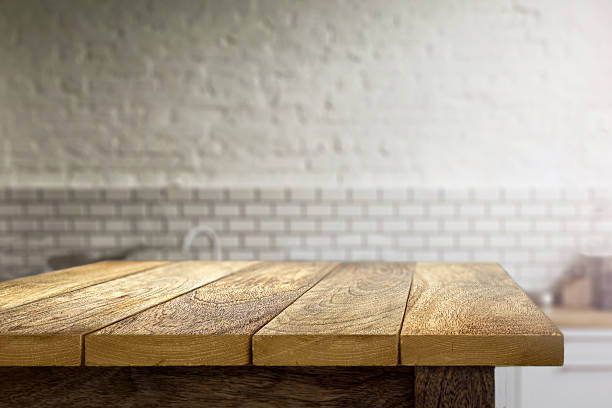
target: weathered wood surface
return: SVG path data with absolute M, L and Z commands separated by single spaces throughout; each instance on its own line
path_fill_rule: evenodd
M 498 264 L 471 264 L 417 263 L 401 334 L 401 363 L 407 365 L 449 366 L 454 365 L 563 365 L 563 336 L 551 320 L 542 313 Z
M 118 261 L 106 261 L 78 267 L 55 271 L 8 281 L 0 282 L 0 310 L 11 308 L 49 297 L 75 290 L 139 272 L 162 265 L 168 262 L 140 262 Z
M 234 407 L 243 406 L 266 407 L 412 407 L 414 398 L 414 367 L 260 367 L 248 366 L 244 367 L 39 367 L 10 367 L 0 368 L 0 407 L 75 407 L 99 408 L 148 407 Z
M 0 312 L 0 365 L 36 366 L 41 365 L 81 365 L 81 336 L 139 312 L 206 284 L 252 264 L 247 262 L 180 262 L 158 267 L 150 270 L 48 298 Z
M 335 263 L 300 262 L 259 263 L 198 289 L 120 321 L 85 337 L 85 365 L 145 366 L 152 365 L 234 365 L 249 364 L 251 355 L 251 336 L 260 328 L 320 280 L 335 267 Z
M 495 406 L 495 394 L 494 367 L 415 367 L 414 396 L 415 408 L 486 408 Z
M 394 365 L 398 363 L 398 336 L 410 288 L 414 264 L 404 263 L 347 263 L 340 266 L 302 296 L 256 333 L 252 338 L 253 363 L 257 365 L 282 365 L 286 366 L 303 365 L 317 366 L 326 365 L 344 366 L 377 365 Z

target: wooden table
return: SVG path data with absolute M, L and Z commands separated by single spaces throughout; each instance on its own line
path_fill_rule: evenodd
M 494 405 L 494 365 L 561 365 L 563 361 L 563 335 L 497 264 L 273 262 L 104 262 L 0 283 L 0 402 L 0 406 L 85 406 L 89 407 L 174 406 L 372 406 L 461 407 Z

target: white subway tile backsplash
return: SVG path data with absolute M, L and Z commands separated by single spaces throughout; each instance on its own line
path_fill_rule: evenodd
M 336 212 L 339 217 L 356 217 L 363 216 L 364 214 L 363 206 L 358 204 L 341 204 L 336 207 Z
M 456 215 L 456 207 L 451 204 L 442 203 L 444 204 L 433 204 L 429 206 L 429 215 L 437 217 L 448 217 Z
M 265 235 L 257 234 L 259 235 L 246 235 L 244 238 L 244 243 L 245 247 L 250 248 L 269 248 L 271 244 L 271 240 L 269 236 Z
M 357 232 L 367 232 L 376 231 L 377 229 L 377 222 L 373 220 L 357 220 L 351 222 L 351 230 Z
M 394 215 L 395 210 L 393 204 L 374 204 L 367 206 L 366 212 L 369 216 L 382 217 L 390 217 Z
M 344 247 L 360 247 L 363 242 L 362 236 L 359 234 L 338 234 L 336 237 L 336 245 Z
M 344 220 L 323 220 L 320 224 L 321 232 L 334 233 L 341 233 L 348 230 L 347 222 Z
M 483 220 L 478 220 L 474 221 L 473 226 L 475 232 L 484 232 L 482 233 L 500 231 L 502 222 L 499 220 L 493 220 L 485 219 Z
M 423 236 L 413 235 L 407 235 L 405 236 L 401 236 L 397 239 L 399 247 L 412 248 L 425 248 L 425 239 Z
M 424 204 L 412 203 L 410 204 L 400 204 L 398 207 L 398 212 L 400 216 L 405 216 L 416 217 L 425 215 L 425 211 L 426 207 Z
M 331 216 L 332 212 L 332 206 L 329 204 L 307 204 L 305 208 L 306 208 L 306 215 L 309 216 L 315 216 L 319 217 L 326 216 Z
M 476 235 L 464 234 L 459 237 L 459 241 L 458 243 L 459 247 L 464 248 L 478 248 L 482 249 L 485 248 L 485 237 L 481 235 Z
M 455 245 L 455 237 L 451 235 L 432 235 L 427 238 L 427 243 L 428 247 L 435 248 L 453 248 Z
M 374 246 L 377 247 L 391 247 L 393 244 L 393 238 L 387 235 L 371 234 L 366 234 L 365 245 L 368 247 Z
M 442 230 L 446 232 L 464 232 L 462 233 L 470 232 L 470 221 L 463 219 L 449 219 L 442 221 Z
M 182 254 L 180 249 L 184 233 L 202 222 L 218 231 L 224 259 L 299 260 L 324 260 L 473 261 L 500 262 L 509 268 L 514 277 L 530 285 L 537 285 L 560 274 L 567 257 L 594 242 L 604 242 L 612 232 L 612 216 L 610 194 L 590 190 L 545 191 L 522 189 L 327 189 L 305 188 L 293 189 L 273 188 L 251 189 L 185 189 L 173 187 L 166 190 L 81 190 L 5 191 L 0 202 L 0 246 L 8 247 L 18 255 L 0 258 L 0 266 L 15 276 L 45 262 L 46 251 L 83 250 L 100 255 L 112 248 L 122 248 L 134 245 L 151 245 L 156 249 L 142 252 L 142 259 L 184 259 L 188 258 L 211 259 L 210 244 L 204 236 L 198 238 L 189 254 Z
M 313 220 L 297 219 L 292 219 L 289 223 L 289 227 L 290 231 L 295 232 L 312 232 L 316 231 L 316 224 Z
M 506 204 L 493 204 L 489 207 L 489 211 L 491 216 L 500 217 L 511 217 L 517 215 L 517 206 L 513 204 L 509 204 L 505 203 Z
M 484 204 L 476 204 L 461 204 L 459 207 L 459 215 L 466 217 L 485 217 L 486 208 Z
M 242 232 L 250 232 L 255 231 L 255 223 L 253 220 L 239 219 L 231 219 L 229 222 L 229 230 L 233 232 L 237 231 Z
M 281 216 L 297 216 L 301 214 L 302 212 L 302 206 L 296 203 L 290 203 L 286 204 L 278 204 L 276 207 L 276 215 Z
M 435 233 L 440 230 L 441 223 L 439 220 L 425 219 L 415 219 L 412 224 L 412 229 L 414 232 L 427 233 Z
M 311 247 L 329 247 L 332 243 L 332 239 L 330 236 L 324 235 L 320 235 L 316 236 L 306 236 L 305 241 L 306 246 Z
M 534 204 L 528 203 L 530 204 L 522 204 L 520 207 L 520 215 L 524 216 L 533 217 L 544 217 L 548 215 L 548 210 L 546 204 Z
M 237 204 L 220 203 L 213 206 L 213 211 L 215 216 L 226 217 L 235 217 L 240 215 L 240 210 L 241 206 Z M 251 207 L 250 205 L 246 207 Z M 253 214 L 248 214 L 251 215 Z
M 201 203 L 188 203 L 183 205 L 183 214 L 186 216 L 206 216 L 210 213 L 208 205 Z
M 263 232 L 282 232 L 287 230 L 286 226 L 286 222 L 284 220 L 272 219 L 259 220 L 259 229 Z

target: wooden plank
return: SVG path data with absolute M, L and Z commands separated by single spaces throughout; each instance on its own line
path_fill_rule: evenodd
M 89 408 L 166 407 L 238 407 L 242 406 L 271 407 L 412 407 L 414 398 L 414 367 L 266 367 L 248 366 L 226 367 L 205 367 L 8 367 L 0 368 L 0 407 L 85 407 Z
M 495 392 L 494 367 L 415 367 L 414 392 L 415 408 L 483 408 L 495 406 Z
M 97 284 L 163 265 L 168 262 L 141 262 L 119 261 L 106 261 L 83 266 L 44 273 L 4 282 L 0 282 L 0 310 L 11 308 L 49 297 Z
M 498 264 L 465 264 L 417 263 L 401 335 L 401 363 L 407 365 L 448 366 L 453 365 L 563 365 L 563 336 L 551 320 L 546 317 Z
M 327 274 L 337 263 L 299 262 L 284 262 L 280 263 L 261 263 L 234 274 L 90 334 L 85 337 L 85 365 L 145 366 L 150 365 L 231 365 L 250 364 L 251 336 L 258 330 Z
M 150 270 L 41 300 L 0 312 L 0 365 L 30 366 L 49 365 L 79 365 L 81 361 L 81 336 L 139 312 L 145 309 L 187 292 L 252 264 L 248 262 L 181 262 L 166 265 Z
M 253 365 L 310 365 L 314 366 L 329 365 L 341 366 L 380 365 L 395 365 L 398 361 L 398 336 L 409 292 L 414 264 L 404 263 L 348 263 L 341 265 L 255 334 L 252 341 Z

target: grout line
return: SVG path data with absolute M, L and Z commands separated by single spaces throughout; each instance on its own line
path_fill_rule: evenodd
M 313 288 L 326 278 L 346 264 L 346 262 L 337 262 L 337 264 L 329 269 L 330 270 L 326 273 L 311 286 L 271 318 L 265 323 L 260 326 L 254 333 L 250 334 L 249 339 L 250 350 L 249 361 L 249 365 L 253 365 L 253 353 L 252 342 L 253 336 L 257 334 L 260 330 L 277 317 L 284 311 L 302 297 Z

